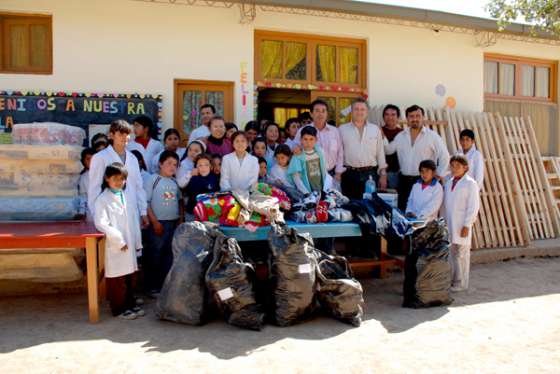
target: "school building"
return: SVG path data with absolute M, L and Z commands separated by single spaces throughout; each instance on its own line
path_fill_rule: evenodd
M 558 60 L 560 56 L 560 41 L 541 34 L 532 35 L 528 27 L 515 24 L 500 34 L 495 21 L 433 11 L 351 1 L 275 0 L 239 1 L 161 0 L 24 0 L 3 0 L 0 6 L 1 47 L 0 86 L 2 90 L 28 90 L 115 93 L 135 93 L 163 95 L 161 128 L 176 127 L 187 133 L 197 124 L 199 104 L 212 102 L 227 119 L 241 125 L 254 118 L 272 118 L 280 122 L 306 109 L 306 105 L 315 98 L 326 98 L 332 109 L 332 117 L 338 124 L 348 120 L 346 109 L 354 97 L 366 95 L 373 106 L 391 103 L 404 107 L 415 103 L 427 107 L 449 107 L 466 111 L 498 111 L 505 115 L 532 115 L 541 151 L 544 155 L 560 155 L 560 134 L 558 130 Z

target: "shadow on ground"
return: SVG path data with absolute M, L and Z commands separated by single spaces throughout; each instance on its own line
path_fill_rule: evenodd
M 247 331 L 227 325 L 224 321 L 214 321 L 202 327 L 194 327 L 156 320 L 152 311 L 153 303 L 146 305 L 147 316 L 133 321 L 124 321 L 110 316 L 107 305 L 102 306 L 101 322 L 95 325 L 87 323 L 87 305 L 85 295 L 70 295 L 11 298 L 3 298 L 0 303 L 0 354 L 52 342 L 95 340 L 108 340 L 119 343 L 140 343 L 147 351 L 168 352 L 178 350 L 196 350 L 209 353 L 220 359 L 230 359 L 251 354 L 273 343 L 284 339 L 323 340 L 343 334 L 354 327 L 326 317 L 320 317 L 292 327 L 282 328 L 268 325 L 260 332 Z M 501 263 L 475 266 L 471 274 L 471 292 L 454 296 L 456 300 L 452 306 L 414 310 L 401 308 L 402 274 L 393 274 L 387 279 L 363 279 L 366 302 L 364 324 L 379 323 L 390 333 L 398 333 L 413 329 L 417 325 L 442 318 L 453 308 L 474 304 L 512 300 L 560 292 L 560 259 L 519 260 Z

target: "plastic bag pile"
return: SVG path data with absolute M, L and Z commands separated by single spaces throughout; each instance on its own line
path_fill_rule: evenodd
M 261 330 L 266 320 L 281 326 L 288 326 L 305 320 L 322 311 L 346 323 L 359 326 L 363 313 L 363 300 L 361 284 L 352 277 L 350 268 L 344 258 L 327 255 L 314 248 L 312 239 L 307 235 L 301 234 L 283 224 L 273 224 L 268 238 L 272 263 L 270 271 L 271 287 L 265 291 L 273 294 L 274 304 L 271 311 L 259 304 L 255 285 L 256 277 L 253 265 L 244 259 L 237 241 L 232 238 L 226 238 L 213 223 L 189 222 L 178 227 L 173 240 L 174 263 L 166 279 L 156 306 L 156 314 L 160 319 L 193 325 L 201 325 L 211 318 L 210 306 L 214 304 L 222 317 L 231 325 L 253 330 Z

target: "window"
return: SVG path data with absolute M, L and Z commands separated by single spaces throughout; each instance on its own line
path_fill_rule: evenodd
M 175 80 L 175 116 L 174 121 L 175 127 L 180 133 L 183 141 L 187 142 L 187 135 L 200 125 L 200 115 L 199 110 L 201 105 L 208 103 L 214 105 L 218 116 L 223 116 L 226 121 L 233 121 L 233 82 L 206 81 L 188 80 Z
M 361 95 L 348 93 L 328 92 L 322 92 L 316 91 L 312 93 L 311 100 L 320 99 L 326 102 L 328 106 L 328 120 L 335 122 L 336 126 L 339 126 L 348 122 L 351 121 L 351 104 L 356 98 L 361 97 Z
M 534 101 L 554 101 L 556 96 L 555 92 L 557 64 L 553 61 L 530 59 L 510 56 L 494 55 L 485 55 L 484 70 L 484 90 L 486 98 L 498 98 Z
M 48 74 L 52 74 L 52 20 L 51 16 L 41 15 L 32 15 L 5 13 L 0 13 L 0 72 L 11 73 Z
M 366 45 L 365 40 L 333 38 L 311 35 L 295 34 L 261 31 L 255 31 L 255 77 L 257 81 L 318 85 L 327 84 L 338 84 L 356 87 L 366 87 L 365 67 Z

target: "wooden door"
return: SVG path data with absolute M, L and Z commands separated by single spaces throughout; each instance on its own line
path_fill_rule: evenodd
M 223 116 L 226 121 L 234 121 L 233 106 L 233 92 L 234 82 L 214 81 L 186 80 L 175 80 L 174 83 L 175 88 L 174 126 L 180 133 L 184 143 L 186 144 L 189 135 L 196 127 L 200 126 L 200 115 L 199 110 L 201 105 L 208 103 L 214 105 L 216 109 L 216 115 Z

